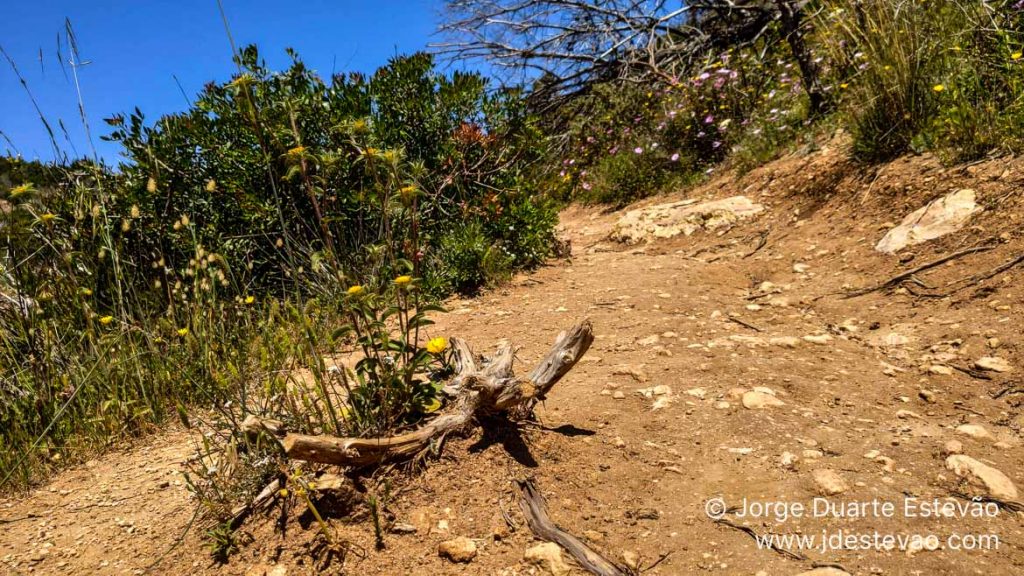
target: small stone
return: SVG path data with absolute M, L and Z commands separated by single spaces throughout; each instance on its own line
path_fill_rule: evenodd
M 998 372 L 1002 373 L 1011 371 L 1013 369 L 1005 358 L 988 356 L 979 358 L 975 363 L 975 367 L 981 370 Z
M 395 534 L 412 534 L 417 532 L 417 529 L 415 525 L 409 523 L 397 522 L 391 526 L 390 531 Z
M 612 393 L 612 398 L 619 400 L 624 399 L 626 396 L 624 392 L 620 390 L 616 391 Z
M 918 391 L 918 395 L 923 401 L 930 403 L 936 403 L 936 397 L 934 392 L 930 390 L 923 389 Z
M 602 542 L 604 539 L 604 535 L 600 532 L 593 530 L 586 530 L 582 533 L 586 539 L 592 542 Z
M 803 337 L 803 340 L 814 344 L 823 345 L 828 344 L 832 340 L 832 336 L 827 334 L 822 334 L 818 335 L 807 335 Z
M 825 496 L 831 496 L 840 494 L 849 490 L 849 485 L 837 472 L 827 469 L 817 469 L 812 474 L 815 482 L 820 492 Z
M 706 389 L 702 388 L 692 388 L 685 391 L 685 394 L 700 399 L 704 399 L 706 395 Z
M 795 263 L 792 268 L 795 273 L 801 273 L 799 274 L 806 273 L 809 269 L 809 265 L 802 263 Z
M 976 424 L 964 424 L 956 427 L 956 432 L 980 440 L 989 440 L 994 439 L 991 433 L 987 429 L 980 425 Z
M 986 342 L 987 346 L 992 349 L 998 349 L 1001 345 L 1001 340 L 996 337 L 991 337 Z
M 921 416 L 915 412 L 909 410 L 901 409 L 896 412 L 895 417 L 902 419 L 921 419 Z
M 798 459 L 796 455 L 790 452 L 786 451 L 781 454 L 780 459 L 780 466 L 787 469 L 790 469 L 794 467 Z
M 949 440 L 944 444 L 943 449 L 944 453 L 948 455 L 959 454 L 963 452 L 963 445 L 960 441 L 956 440 Z
M 560 546 L 552 542 L 546 542 L 527 549 L 524 554 L 524 559 L 528 562 L 538 566 L 547 574 L 554 576 L 567 576 L 571 573 L 571 569 L 563 560 Z
M 876 450 L 871 450 L 866 453 L 865 453 L 863 457 L 867 459 L 871 459 L 872 460 L 877 458 L 881 455 L 880 451 Z
M 797 348 L 802 340 L 792 336 L 782 336 L 780 337 L 773 337 L 769 339 L 769 345 L 787 348 Z
M 277 564 L 266 572 L 266 576 L 287 576 L 288 572 L 287 566 L 281 564 Z
M 714 407 L 719 410 L 726 410 L 730 408 L 731 408 L 731 404 L 727 401 L 722 400 L 717 402 L 716 403 Z
M 784 402 L 771 394 L 759 391 L 748 391 L 742 395 L 742 403 L 745 408 L 753 410 L 774 407 L 783 406 Z
M 463 536 L 441 542 L 438 547 L 438 552 L 440 556 L 458 563 L 468 563 L 477 555 L 477 548 L 474 541 Z
M 822 567 L 799 573 L 795 576 L 850 576 L 850 574 L 840 569 L 829 567 Z
M 1016 500 L 1018 496 L 1018 491 L 1012 480 L 999 470 L 980 462 L 966 455 L 958 454 L 949 456 L 946 460 L 946 468 L 960 477 L 965 478 L 974 485 L 985 489 L 990 496 L 1004 500 Z
M 928 373 L 939 375 L 952 375 L 953 369 L 948 366 L 942 365 L 931 365 L 928 369 Z
M 807 460 L 814 460 L 822 458 L 824 454 L 821 450 L 806 449 L 802 451 L 802 457 Z
M 625 550 L 622 554 L 623 561 L 627 568 L 635 571 L 639 569 L 640 562 L 638 553 L 634 551 L 630 550 Z

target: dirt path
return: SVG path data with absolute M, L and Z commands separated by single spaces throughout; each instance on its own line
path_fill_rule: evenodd
M 691 194 L 710 198 L 743 192 L 766 205 L 767 212 L 723 234 L 701 233 L 628 248 L 605 239 L 619 215 L 575 208 L 563 213 L 563 226 L 573 242 L 573 256 L 480 298 L 454 301 L 433 333 L 463 335 L 482 352 L 506 336 L 521 346 L 519 369 L 539 359 L 559 330 L 586 316 L 595 324 L 596 342 L 582 363 L 557 387 L 539 414 L 543 426 L 515 436 L 459 439 L 386 504 L 397 521 L 416 525 L 416 533 L 388 535 L 386 551 L 375 552 L 368 522 L 339 525 L 339 531 L 357 547 L 347 560 L 348 574 L 543 574 L 523 559 L 524 550 L 536 544 L 524 527 L 509 532 L 502 511 L 516 517 L 512 479 L 532 474 L 545 494 L 554 520 L 617 560 L 636 554 L 643 566 L 662 559 L 648 574 L 798 574 L 820 563 L 840 565 L 851 574 L 1020 574 L 1024 569 L 1021 517 L 1006 509 L 971 518 L 961 509 L 946 517 L 921 518 L 921 507 L 964 487 L 946 465 L 947 455 L 958 450 L 1002 472 L 1023 488 L 1020 397 L 1022 303 L 1020 267 L 945 299 L 924 299 L 903 290 L 844 299 L 829 294 L 875 282 L 988 237 L 1006 235 L 1001 246 L 919 275 L 932 287 L 994 266 L 1023 251 L 1020 162 L 1004 173 L 1004 163 L 985 164 L 971 172 L 941 169 L 930 159 L 896 163 L 869 177 L 848 175 L 834 153 L 825 151 L 776 163 L 738 180 L 720 180 Z M 139 574 L 175 541 L 192 516 L 178 466 L 189 450 L 185 435 L 172 431 L 138 448 L 65 473 L 24 500 L 0 502 L 0 519 L 36 516 L 4 525 L 0 538 L 0 572 L 15 574 Z M 284 537 L 259 526 L 244 528 L 263 545 L 246 547 L 226 566 L 212 565 L 195 533 L 151 570 L 160 574 L 311 574 L 302 527 L 292 527 Z M 871 250 L 885 226 L 938 195 L 966 185 L 976 187 L 985 211 L 963 232 L 914 248 L 907 265 Z M 819 539 L 800 561 L 760 547 L 749 534 L 709 521 L 704 506 L 715 497 L 734 507 L 755 499 L 787 505 L 788 518 L 729 518 L 760 533 L 799 534 Z M 889 549 L 835 538 L 935 535 L 937 550 Z M 473 538 L 480 551 L 470 564 L 453 564 L 437 556 L 437 543 L 457 535 Z M 970 375 L 951 367 L 968 367 L 981 356 L 1005 358 L 1014 370 Z M 821 504 L 859 503 L 860 518 L 842 517 Z M 792 517 L 797 503 L 808 507 L 801 518 Z M 823 530 L 834 542 L 821 549 Z

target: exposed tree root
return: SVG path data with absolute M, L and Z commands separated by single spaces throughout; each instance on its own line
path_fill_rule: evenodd
M 627 576 L 628 572 L 624 569 L 608 560 L 590 548 L 578 538 L 560 528 L 551 521 L 547 513 L 544 499 L 531 480 L 519 481 L 519 486 L 522 492 L 520 507 L 533 534 L 542 539 L 556 543 L 572 555 L 580 565 L 591 573 L 600 576 Z
M 894 288 L 905 281 L 912 278 L 916 274 L 935 267 L 950 261 L 967 255 L 994 249 L 997 244 L 986 244 L 969 248 L 952 253 L 897 275 L 882 283 L 869 287 L 852 290 L 843 294 L 843 298 L 851 298 L 861 296 L 873 292 Z

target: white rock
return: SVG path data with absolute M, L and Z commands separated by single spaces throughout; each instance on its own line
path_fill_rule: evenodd
M 850 486 L 837 472 L 827 469 L 818 469 L 813 472 L 813 478 L 820 492 L 825 496 L 831 496 L 840 494 L 849 490 Z
M 970 189 L 961 189 L 932 202 L 907 215 L 900 224 L 887 232 L 874 248 L 878 251 L 885 253 L 895 253 L 907 246 L 918 244 L 942 236 L 959 229 L 976 213 L 984 210 L 975 204 L 975 192 Z
M 977 424 L 964 424 L 956 427 L 956 432 L 980 440 L 990 440 L 994 438 L 988 430 L 982 426 Z
M 703 400 L 706 396 L 707 392 L 705 388 L 700 387 L 696 388 L 692 388 L 685 391 L 685 394 Z
M 551 542 L 547 542 L 532 547 L 526 550 L 524 554 L 524 558 L 527 562 L 539 566 L 544 572 L 553 576 L 567 576 L 571 573 L 571 569 L 563 560 L 560 546 Z
M 774 395 L 759 391 L 748 391 L 743 394 L 742 399 L 742 403 L 745 408 L 753 410 L 774 407 L 783 406 L 785 403 Z
M 968 456 L 960 454 L 950 455 L 946 460 L 946 468 L 960 477 L 968 479 L 972 484 L 987 491 L 990 496 L 1004 500 L 1016 500 L 1018 496 L 1018 491 L 1012 480 L 1000 471 Z
M 769 344 L 775 346 L 787 348 L 797 348 L 800 344 L 801 340 L 792 336 L 782 336 L 778 337 L 773 337 L 769 339 Z
M 796 455 L 790 452 L 786 451 L 781 454 L 780 459 L 780 465 L 784 468 L 788 469 L 794 467 L 798 459 Z
M 948 366 L 935 364 L 928 367 L 928 373 L 939 375 L 950 375 L 953 373 L 953 369 Z
M 822 334 L 818 335 L 807 335 L 803 337 L 803 340 L 814 344 L 823 345 L 828 344 L 832 340 L 832 336 L 827 334 Z
M 804 273 L 808 271 L 810 267 L 804 263 L 795 263 L 792 268 L 794 273 Z
M 692 199 L 672 203 L 660 204 L 629 211 L 616 222 L 611 233 L 611 239 L 630 244 L 661 238 L 670 238 L 681 234 L 688 236 L 700 229 L 713 230 L 726 226 L 730 226 L 741 220 L 754 216 L 764 211 L 764 207 L 743 196 L 735 196 L 727 198 L 700 203 Z
M 1008 372 L 1012 370 L 1012 368 L 1008 361 L 1000 357 L 987 356 L 979 358 L 975 363 L 976 368 L 982 370 L 1000 372 Z

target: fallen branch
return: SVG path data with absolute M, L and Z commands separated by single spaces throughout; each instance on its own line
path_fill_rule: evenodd
M 761 328 L 746 322 L 738 318 L 732 317 L 730 316 L 726 318 L 730 321 L 757 332 L 764 332 Z
M 761 536 L 751 528 L 733 522 L 725 518 L 715 519 L 715 523 L 729 527 L 747 534 L 756 540 L 759 544 L 767 547 L 785 557 L 795 560 L 807 560 L 806 556 L 775 545 L 772 539 Z
M 571 370 L 593 343 L 592 324 L 585 320 L 557 338 L 553 347 L 525 380 L 513 375 L 514 348 L 507 342 L 501 342 L 496 354 L 487 362 L 478 368 L 469 345 L 457 337 L 452 339 L 453 352 L 456 375 L 444 390 L 455 397 L 454 408 L 413 431 L 398 435 L 378 438 L 342 438 L 325 435 L 286 434 L 282 442 L 285 453 L 290 458 L 325 464 L 359 467 L 412 458 L 443 441 L 447 435 L 459 431 L 471 423 L 477 416 L 530 410 L 537 401 L 543 400 L 554 385 Z
M 600 576 L 627 576 L 628 572 L 621 567 L 608 560 L 590 548 L 578 538 L 563 530 L 553 523 L 547 513 L 544 499 L 532 481 L 527 480 L 518 482 L 522 495 L 520 506 L 531 532 L 536 536 L 544 540 L 556 543 L 574 557 L 581 567 L 593 574 Z
M 946 286 L 952 289 L 946 292 L 935 294 L 927 294 L 927 296 L 934 297 L 945 297 L 953 294 L 970 286 L 973 286 L 1000 274 L 1020 264 L 1024 263 L 1024 253 L 986 272 L 973 275 L 967 278 L 951 282 Z
M 942 257 L 895 276 L 882 283 L 869 287 L 853 290 L 848 292 L 843 295 L 845 299 L 861 296 L 873 292 L 893 288 L 912 277 L 916 274 L 935 267 L 958 258 L 975 253 L 991 250 L 997 246 L 994 244 L 987 244 L 962 250 Z

